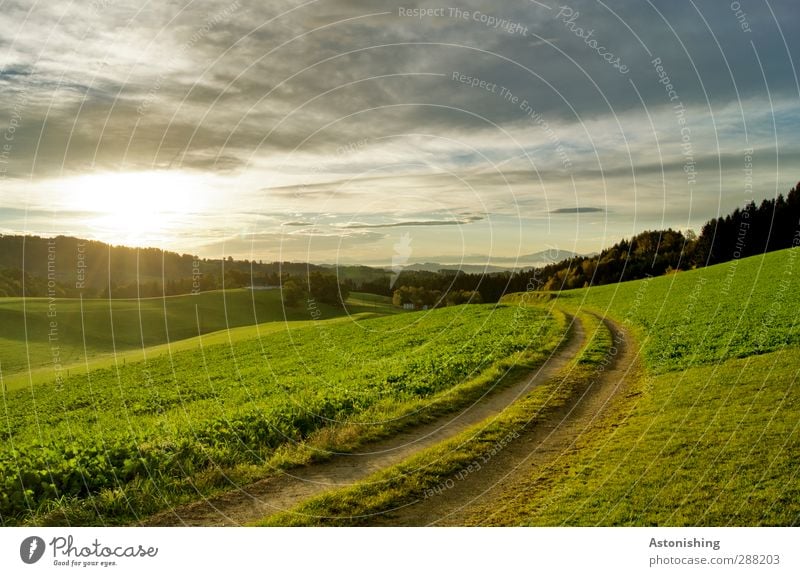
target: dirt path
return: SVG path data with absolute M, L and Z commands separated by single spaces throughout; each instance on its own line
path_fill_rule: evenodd
M 616 398 L 626 390 L 626 385 L 637 365 L 637 350 L 620 325 L 606 319 L 605 323 L 612 332 L 617 354 L 608 353 L 609 363 L 603 371 L 595 375 L 577 391 L 568 403 L 540 423 L 530 426 L 485 467 L 434 497 L 372 519 L 370 525 L 405 526 L 446 526 L 491 525 L 503 522 L 492 518 L 515 498 L 524 497 L 543 477 L 548 468 L 574 452 L 576 442 L 605 412 Z
M 499 413 L 534 386 L 551 378 L 560 370 L 580 351 L 585 339 L 583 326 L 573 317 L 569 331 L 565 335 L 566 340 L 546 362 L 532 373 L 488 395 L 461 411 L 440 418 L 432 422 L 411 428 L 388 439 L 364 446 L 361 452 L 337 456 L 329 461 L 290 470 L 279 476 L 268 478 L 250 485 L 156 515 L 145 520 L 142 524 L 152 526 L 235 526 L 247 524 L 277 512 L 286 510 L 309 498 L 326 491 L 345 487 L 362 480 L 379 470 L 397 464 L 416 453 L 454 436 L 471 426 Z

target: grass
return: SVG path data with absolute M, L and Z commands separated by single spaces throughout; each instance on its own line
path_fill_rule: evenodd
M 626 326 L 640 346 L 645 372 L 579 442 L 579 450 L 561 458 L 536 478 L 521 478 L 514 491 L 502 495 L 493 515 L 473 518 L 474 524 L 531 525 L 783 525 L 800 523 L 800 479 L 795 467 L 800 454 L 797 390 L 800 344 L 800 248 L 663 277 L 559 293 L 536 293 L 507 297 L 505 306 L 468 306 L 389 316 L 386 300 L 353 294 L 349 316 L 319 307 L 325 321 L 246 326 L 248 313 L 254 319 L 253 298 L 264 298 L 264 319 L 284 320 L 273 292 L 231 294 L 209 293 L 208 314 L 200 316 L 203 331 L 236 318 L 246 324 L 236 330 L 204 335 L 145 361 L 108 364 L 64 377 L 58 386 L 27 387 L 3 393 L 3 447 L 0 451 L 0 523 L 114 524 L 321 457 L 329 450 L 345 450 L 468 403 L 514 366 L 521 371 L 553 347 L 564 327 L 562 309 L 582 315 L 592 339 L 563 376 L 543 385 L 499 416 L 350 488 L 311 499 L 293 512 L 265 519 L 262 524 L 368 525 L 370 515 L 423 498 L 478 458 L 492 457 L 512 435 L 561 406 L 590 378 L 611 344 L 609 335 L 589 312 L 609 316 Z M 145 345 L 159 345 L 159 333 L 198 336 L 194 302 L 173 303 L 158 299 L 140 327 L 139 302 L 112 301 L 113 326 L 124 334 L 119 347 L 133 353 Z M 66 329 L 70 301 L 58 301 L 59 340 L 65 345 L 83 342 Z M 88 326 L 109 338 L 112 323 L 107 301 Z M 0 358 L 19 353 L 25 340 L 15 328 L 0 345 Z M 5 300 L 5 311 L 19 324 L 22 301 Z M 34 327 L 46 320 L 47 302 L 25 302 L 39 306 Z M 88 351 L 99 362 L 109 361 L 99 342 Z M 309 318 L 311 310 L 301 307 L 291 319 Z M 51 354 L 46 332 L 37 342 Z
M 0 498 L 3 523 L 51 522 L 59 513 L 73 523 L 118 523 L 228 485 L 230 481 L 251 479 L 311 457 L 305 445 L 323 437 L 325 448 L 343 448 L 429 417 L 465 402 L 493 384 L 498 372 L 547 352 L 559 340 L 563 324 L 544 310 L 488 305 L 459 307 L 370 319 L 321 321 L 309 326 L 286 325 L 288 329 L 242 340 L 206 346 L 65 378 L 61 387 L 44 386 L 14 391 L 4 394 L 4 448 L 0 450 L 0 475 L 4 483 Z M 321 434 L 322 430 L 339 428 L 352 434 Z
M 581 320 L 589 337 L 581 351 L 559 376 L 533 390 L 530 394 L 495 418 L 472 427 L 455 437 L 419 454 L 398 465 L 379 472 L 350 488 L 333 491 L 311 499 L 290 511 L 273 515 L 257 523 L 262 526 L 348 526 L 369 525 L 374 516 L 427 499 L 440 493 L 461 477 L 478 471 L 482 463 L 487 464 L 513 439 L 527 427 L 532 427 L 566 404 L 581 386 L 596 373 L 612 344 L 611 332 L 594 316 L 583 313 Z
M 587 310 L 611 317 L 626 326 L 640 345 L 645 372 L 629 384 L 629 390 L 593 428 L 578 439 L 578 450 L 555 460 L 544 472 L 522 480 L 492 504 L 496 511 L 488 515 L 483 508 L 469 523 L 477 525 L 800 525 L 800 478 L 795 464 L 800 457 L 800 432 L 798 394 L 800 338 L 800 249 L 791 249 L 698 270 L 638 281 L 557 293 L 515 294 L 503 300 L 509 304 L 551 305 L 580 314 Z M 349 489 L 332 492 L 306 502 L 294 510 L 264 519 L 262 525 L 340 525 L 369 524 L 371 516 L 421 499 L 464 470 L 469 464 L 520 428 L 518 423 L 558 404 L 537 395 L 558 385 L 556 380 L 510 408 L 498 420 L 480 425 L 455 439 L 424 452 Z M 572 383 L 580 381 L 582 371 L 572 369 Z
M 705 268 L 649 279 L 569 291 L 544 296 L 557 296 L 556 304 L 569 309 L 587 308 L 626 322 L 642 343 L 645 363 L 652 373 L 664 373 L 694 366 L 713 364 L 732 358 L 742 358 L 800 344 L 800 249 L 794 248 Z M 524 298 L 538 300 L 543 294 L 511 295 L 503 301 L 514 302 Z
M 519 487 L 492 515 L 472 519 L 473 523 L 484 525 L 546 525 L 725 526 L 800 525 L 800 473 L 796 465 L 800 454 L 800 422 L 798 347 L 648 378 L 642 385 L 646 391 L 639 402 L 624 404 L 582 440 L 577 458 L 562 459 L 557 467 Z M 536 487 L 543 484 L 551 487 L 543 492 Z
M 239 289 L 162 298 L 105 300 L 92 300 L 28 298 L 0 298 L 0 324 L 3 328 L 0 338 L 0 365 L 5 386 L 10 390 L 63 378 L 70 374 L 137 360 L 198 346 L 202 335 L 218 334 L 206 337 L 206 343 L 248 338 L 279 329 L 284 321 L 314 321 L 306 302 L 294 308 L 284 308 L 279 291 L 254 291 Z M 313 311 L 321 319 L 358 315 L 393 314 L 399 312 L 386 297 L 353 293 L 345 310 L 315 302 Z
M 800 451 L 797 391 L 800 359 L 800 250 L 795 248 L 665 277 L 561 293 L 556 301 L 568 307 L 597 309 L 625 322 L 640 338 L 648 375 L 634 385 L 642 395 L 621 402 L 613 413 L 582 439 L 578 458 L 561 460 L 564 465 L 549 471 L 544 478 L 533 479 L 516 494 L 506 494 L 508 502 L 493 518 L 472 519 L 482 524 L 577 525 L 797 525 L 800 521 L 800 480 L 796 466 Z M 534 488 L 540 482 L 554 487 L 544 493 Z

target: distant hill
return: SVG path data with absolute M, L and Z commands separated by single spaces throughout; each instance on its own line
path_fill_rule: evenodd
M 283 277 L 305 278 L 312 272 L 336 274 L 342 279 L 352 278 L 356 280 L 371 279 L 386 276 L 386 271 L 360 266 L 349 266 L 334 268 L 312 264 L 292 262 L 272 262 L 226 259 L 210 259 L 153 248 L 134 248 L 65 236 L 50 238 L 36 236 L 0 235 L 0 296 L 108 297 L 152 297 L 255 285 L 278 285 Z
M 423 263 L 416 263 L 404 266 L 401 268 L 405 271 L 420 271 L 437 272 L 441 270 L 454 271 L 459 271 L 476 274 L 485 273 L 490 273 L 507 271 L 513 269 L 512 267 L 504 266 L 473 264 L 444 264 L 433 262 L 427 262 Z
M 477 254 L 466 254 L 461 257 L 445 256 L 428 256 L 425 261 L 419 261 L 402 266 L 403 270 L 421 271 L 458 270 L 469 273 L 490 273 L 542 266 L 583 255 L 571 251 L 554 248 L 537 252 L 515 256 L 493 256 Z M 389 270 L 391 266 L 384 262 L 369 262 L 371 266 Z M 594 254 L 585 254 L 589 256 Z
M 580 254 L 571 251 L 556 249 L 555 248 L 513 257 L 493 257 L 486 260 L 493 265 L 498 265 L 502 263 L 509 264 L 513 264 L 517 267 L 528 267 L 534 265 L 539 265 L 548 264 L 580 256 Z

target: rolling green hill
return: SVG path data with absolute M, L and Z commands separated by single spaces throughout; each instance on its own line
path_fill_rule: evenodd
M 503 302 L 535 301 L 557 297 L 557 304 L 572 309 L 589 308 L 621 321 L 633 329 L 641 343 L 646 363 L 652 372 L 660 374 L 693 366 L 712 364 L 732 358 L 740 358 L 800 345 L 800 249 L 793 248 L 690 271 L 641 280 L 557 293 L 533 293 L 510 295 Z
M 600 310 L 630 326 L 639 337 L 648 373 L 635 386 L 632 397 L 618 406 L 616 412 L 579 441 L 578 457 L 564 460 L 561 467 L 548 471 L 544 478 L 531 478 L 529 486 L 518 488 L 527 498 L 509 495 L 509 504 L 490 518 L 474 519 L 479 523 L 546 525 L 797 525 L 800 521 L 800 481 L 796 467 L 800 450 L 800 248 L 794 248 L 670 276 L 560 293 L 557 302 L 567 306 Z M 554 480 L 552 489 L 541 493 L 536 486 Z
M 346 310 L 315 302 L 311 307 L 304 301 L 294 308 L 284 308 L 279 290 L 255 291 L 239 289 L 233 290 L 204 292 L 194 295 L 141 299 L 90 299 L 0 298 L 0 364 L 5 383 L 9 389 L 28 384 L 31 379 L 36 383 L 67 376 L 67 371 L 86 371 L 85 362 L 99 360 L 110 363 L 116 355 L 117 360 L 142 358 L 150 347 L 163 346 L 152 353 L 163 351 L 168 343 L 184 347 L 180 341 L 213 332 L 271 322 L 320 320 L 362 313 L 396 313 L 389 299 L 372 295 L 353 294 Z
M 800 454 L 800 247 L 692 271 L 656 278 L 565 292 L 511 294 L 503 300 L 507 304 L 556 307 L 578 314 L 594 313 L 611 318 L 637 338 L 632 343 L 643 357 L 644 371 L 630 370 L 620 394 L 605 413 L 576 436 L 569 450 L 554 456 L 546 466 L 532 468 L 524 461 L 517 470 L 503 470 L 514 478 L 484 503 L 468 490 L 466 525 L 553 525 L 712 526 L 800 525 L 800 479 L 796 470 Z M 581 375 L 581 361 L 591 368 L 584 354 L 577 359 L 578 368 L 552 380 L 496 418 L 348 488 L 319 495 L 291 511 L 262 519 L 263 525 L 360 525 L 436 496 L 445 479 L 463 479 L 473 462 L 486 462 L 486 453 L 494 454 L 498 441 L 559 406 L 559 393 L 583 379 L 591 387 L 598 373 L 595 368 Z M 595 358 L 614 357 L 610 338 L 588 344 Z
M 359 426 L 359 440 L 411 423 L 475 398 L 457 392 L 465 388 L 478 395 L 494 382 L 487 375 L 522 361 L 537 359 L 554 347 L 563 329 L 563 321 L 541 309 L 473 305 L 380 317 L 356 316 L 311 322 L 279 324 L 283 329 L 202 346 L 63 378 L 62 386 L 41 386 L 9 391 L 3 395 L 5 417 L 0 433 L 0 516 L 4 523 L 16 523 L 29 516 L 53 518 L 53 510 L 72 510 L 71 523 L 115 522 L 150 511 L 229 483 L 270 473 L 296 451 L 306 456 L 304 445 L 316 438 L 324 447 L 342 449 L 330 428 Z M 378 297 L 356 297 L 355 309 L 382 310 L 384 303 Z

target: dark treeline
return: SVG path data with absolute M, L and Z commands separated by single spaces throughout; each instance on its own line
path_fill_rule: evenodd
M 791 247 L 800 225 L 800 183 L 789 192 L 786 198 L 781 195 L 774 199 L 764 199 L 759 206 L 752 202 L 728 215 L 708 221 L 702 228 L 699 237 L 690 231 L 685 234 L 670 229 L 662 231 L 647 231 L 622 241 L 592 257 L 575 257 L 526 273 L 537 289 L 550 290 L 568 289 L 619 282 L 701 267 Z
M 692 230 L 685 233 L 675 230 L 647 231 L 621 241 L 593 256 L 578 256 L 541 267 L 512 273 L 470 274 L 442 270 L 437 273 L 402 271 L 394 285 L 406 288 L 416 287 L 446 295 L 450 291 L 477 291 L 485 302 L 496 302 L 503 294 L 531 290 L 562 290 L 627 281 L 710 265 L 790 247 L 800 227 L 800 182 L 785 198 L 781 195 L 774 199 L 764 199 L 759 206 L 752 202 L 727 216 L 710 220 L 702 228 L 699 237 Z M 385 295 L 394 295 L 385 279 L 354 285 L 350 288 Z
M 784 198 L 781 194 L 775 199 L 764 200 L 757 206 L 755 202 L 751 202 L 742 209 L 737 209 L 726 217 L 713 219 L 704 225 L 698 240 L 693 262 L 698 265 L 710 265 L 790 247 L 800 224 L 800 182 Z
M 748 204 L 726 216 L 710 220 L 702 228 L 699 235 L 672 230 L 646 231 L 621 241 L 593 256 L 578 256 L 541 267 L 517 272 L 479 273 L 445 270 L 436 272 L 404 270 L 395 278 L 388 270 L 361 266 L 323 266 L 303 263 L 208 259 L 150 248 L 142 249 L 107 245 L 103 243 L 62 236 L 52 239 L 29 236 L 0 236 L 0 296 L 23 296 L 146 297 L 183 294 L 214 289 L 285 285 L 291 280 L 289 299 L 299 299 L 305 294 L 316 292 L 332 302 L 334 292 L 362 291 L 392 297 L 402 289 L 397 302 L 428 305 L 466 301 L 497 302 L 504 294 L 529 290 L 558 290 L 613 283 L 700 267 L 790 247 L 800 224 L 800 183 L 786 195 Z
M 0 296 L 106 297 L 123 298 L 185 294 L 222 288 L 237 288 L 253 285 L 262 286 L 277 285 L 288 276 L 306 278 L 310 272 L 331 273 L 326 267 L 302 263 L 257 261 L 226 259 L 209 259 L 152 248 L 132 248 L 70 237 L 43 238 L 36 236 L 0 235 Z

